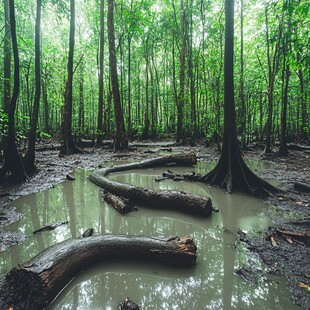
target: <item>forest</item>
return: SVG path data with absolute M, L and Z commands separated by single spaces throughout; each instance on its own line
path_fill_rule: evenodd
M 144 260 L 158 263 L 171 261 L 178 266 L 190 266 L 200 261 L 201 237 L 197 237 L 201 224 L 193 220 L 193 230 L 174 231 L 175 223 L 163 236 L 162 230 L 150 235 L 147 228 L 137 235 L 127 230 L 99 229 L 93 220 L 83 226 L 76 202 L 75 184 L 63 194 L 64 205 L 59 214 L 68 208 L 63 218 L 51 217 L 54 212 L 44 203 L 43 211 L 37 202 L 31 212 L 37 213 L 22 227 L 15 228 L 27 212 L 14 205 L 15 201 L 43 193 L 68 183 L 90 185 L 89 192 L 100 189 L 101 210 L 113 206 L 116 219 L 136 217 L 133 212 L 146 204 L 161 214 L 168 209 L 175 221 L 190 221 L 193 216 L 211 217 L 209 233 L 220 224 L 223 247 L 228 242 L 244 244 L 238 255 L 250 258 L 254 251 L 271 272 L 285 277 L 293 301 L 280 297 L 279 309 L 297 305 L 306 308 L 310 306 L 307 296 L 310 286 L 309 266 L 310 248 L 309 172 L 310 132 L 310 2 L 305 0 L 214 0 L 88 0 L 3 0 L 0 4 L 0 43 L 3 54 L 0 64 L 0 92 L 2 100 L 0 112 L 0 271 L 0 309 L 42 309 L 48 306 L 71 279 L 101 260 L 135 260 L 134 253 Z M 255 199 L 250 204 L 261 203 L 267 218 L 272 219 L 272 224 L 260 227 L 260 237 L 255 236 L 257 227 L 243 228 L 241 222 L 228 223 L 227 209 L 235 205 L 234 200 Z M 233 309 L 233 278 L 227 293 L 227 274 L 236 274 L 251 282 L 258 272 L 246 264 L 235 271 L 232 264 L 223 279 L 223 298 L 219 307 L 208 305 L 210 309 Z M 120 309 L 140 309 L 124 294 Z M 253 301 L 253 309 L 275 307 L 267 297 L 265 301 Z M 202 306 L 189 301 L 179 305 L 179 309 L 198 308 Z M 17 249 L 21 259 L 10 260 L 6 253 Z M 175 309 L 171 306 L 154 302 L 153 309 Z M 247 212 L 242 207 L 233 217 L 247 218 Z M 150 181 L 142 181 L 152 170 L 159 173 Z M 133 293 L 134 300 L 145 307 L 149 304 Z M 62 229 L 69 229 L 59 239 L 52 233 Z M 266 295 L 282 290 L 271 285 Z M 264 210 L 266 204 L 274 206 L 278 211 Z M 189 219 L 177 216 L 178 211 L 189 215 Z M 26 235 L 31 222 L 33 236 Z M 40 247 L 28 253 L 35 242 Z M 135 180 L 138 170 L 141 175 L 141 181 Z M 228 241 L 227 231 L 235 237 Z M 244 299 L 237 307 L 246 307 Z M 44 243 L 37 234 L 46 236 Z M 35 288 L 27 293 L 29 284 Z M 86 176 L 80 177 L 82 168 Z M 202 300 L 202 292 L 196 295 Z

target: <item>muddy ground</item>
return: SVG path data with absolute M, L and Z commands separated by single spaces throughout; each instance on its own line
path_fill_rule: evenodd
M 244 158 L 261 160 L 274 163 L 273 168 L 256 172 L 263 178 L 274 178 L 281 182 L 281 187 L 283 191 L 276 196 L 267 198 L 269 202 L 275 204 L 279 210 L 290 210 L 294 215 L 294 220 L 286 223 L 281 217 L 273 218 L 274 226 L 267 231 L 263 237 L 259 238 L 240 234 L 240 238 L 248 248 L 258 254 L 272 273 L 285 275 L 288 279 L 293 301 L 306 309 L 310 309 L 310 193 L 294 190 L 294 182 L 309 183 L 310 177 L 310 154 L 302 151 L 291 151 L 287 157 L 279 157 L 275 154 L 267 156 L 260 155 L 261 151 L 252 149 L 244 152 Z M 53 187 L 60 182 L 64 181 L 69 173 L 78 168 L 93 169 L 112 161 L 127 160 L 139 160 L 154 157 L 163 148 L 174 151 L 186 151 L 191 150 L 195 151 L 199 160 L 216 161 L 220 155 L 215 146 L 205 147 L 203 145 L 194 147 L 177 147 L 172 144 L 160 142 L 149 149 L 133 146 L 129 153 L 113 153 L 109 146 L 100 148 L 86 148 L 87 153 L 63 157 L 59 157 L 59 150 L 51 145 L 40 146 L 37 156 L 37 164 L 38 172 L 30 178 L 30 182 L 19 185 L 6 184 L 0 187 L 0 252 L 13 245 L 23 241 L 25 237 L 14 232 L 10 233 L 1 231 L 1 227 L 19 219 L 21 215 L 10 207 L 10 202 L 19 197 Z M 245 266 L 246 272 L 250 272 Z

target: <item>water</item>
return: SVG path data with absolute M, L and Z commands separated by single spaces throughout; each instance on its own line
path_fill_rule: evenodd
M 153 179 L 163 172 L 162 168 L 113 174 L 109 178 L 139 186 L 159 189 L 178 189 L 202 195 L 207 195 L 212 198 L 214 207 L 218 207 L 221 211 L 208 218 L 200 218 L 176 212 L 139 207 L 138 211 L 122 216 L 102 201 L 101 190 L 87 179 L 89 172 L 82 170 L 75 171 L 76 181 L 62 183 L 52 189 L 18 199 L 11 204 L 23 214 L 22 219 L 4 228 L 8 230 L 21 232 L 29 236 L 22 244 L 13 247 L 0 254 L 0 264 L 1 274 L 9 271 L 12 267 L 23 263 L 49 246 L 66 239 L 80 236 L 88 227 L 93 227 L 95 234 L 125 234 L 164 237 L 177 235 L 193 237 L 198 247 L 198 255 L 197 264 L 190 268 L 173 268 L 159 265 L 130 262 L 122 263 L 105 262 L 76 276 L 51 305 L 49 309 L 116 309 L 120 301 L 127 296 L 140 305 L 142 309 L 291 309 L 299 308 L 291 304 L 284 278 L 278 278 L 276 282 L 267 277 L 260 278 L 257 285 L 251 285 L 233 272 L 236 268 L 240 268 L 247 262 L 255 268 L 261 268 L 258 259 L 248 253 L 237 241 L 235 233 L 239 228 L 246 232 L 258 234 L 271 224 L 268 213 L 275 210 L 258 199 L 239 194 L 228 195 L 219 190 L 199 183 L 164 181 L 156 183 Z M 49 224 L 68 220 L 69 224 L 58 227 L 53 231 L 32 235 L 32 231 Z M 213 164 L 199 163 L 196 168 L 197 172 L 203 173 L 209 170 Z M 170 168 L 176 173 L 190 172 L 194 168 Z

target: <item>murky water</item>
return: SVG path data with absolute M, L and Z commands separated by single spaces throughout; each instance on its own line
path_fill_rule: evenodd
M 119 302 L 127 295 L 144 309 L 296 309 L 289 299 L 289 294 L 282 277 L 272 281 L 269 277 L 260 278 L 257 285 L 251 285 L 233 273 L 234 269 L 242 267 L 246 261 L 255 268 L 259 268 L 258 260 L 248 254 L 242 245 L 238 244 L 235 232 L 240 228 L 245 232 L 260 233 L 271 223 L 268 212 L 274 210 L 269 206 L 254 198 L 239 194 L 228 195 L 218 190 L 199 183 L 165 181 L 161 182 L 154 182 L 154 178 L 163 172 L 163 168 L 143 170 L 139 170 L 111 175 L 110 178 L 144 187 L 166 189 L 178 189 L 202 195 L 207 195 L 212 198 L 214 207 L 220 208 L 220 213 L 213 213 L 212 218 L 199 218 L 176 212 L 139 207 L 138 211 L 122 216 L 102 201 L 101 190 L 87 179 L 89 172 L 81 170 L 75 172 L 76 181 L 63 183 L 52 189 L 18 199 L 12 203 L 23 215 L 21 219 L 4 229 L 21 232 L 30 236 L 22 244 L 12 247 L 0 255 L 0 263 L 1 273 L 5 273 L 14 266 L 24 262 L 50 245 L 72 237 L 79 237 L 88 227 L 93 227 L 96 234 L 119 234 L 142 235 L 164 237 L 177 235 L 193 237 L 198 247 L 198 258 L 196 266 L 189 268 L 172 268 L 154 264 L 109 262 L 92 268 L 77 276 L 61 293 L 49 309 L 117 309 Z M 69 224 L 58 227 L 53 231 L 32 235 L 33 231 L 48 224 L 68 220 Z M 197 172 L 205 173 L 212 166 L 200 162 L 196 168 Z M 185 173 L 194 168 L 173 168 L 174 173 Z

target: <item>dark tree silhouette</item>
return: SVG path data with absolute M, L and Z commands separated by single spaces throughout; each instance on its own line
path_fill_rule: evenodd
M 224 67 L 224 132 L 222 149 L 220 158 L 215 168 L 200 179 L 206 183 L 213 184 L 225 189 L 230 193 L 236 190 L 241 190 L 259 194 L 266 194 L 277 190 L 277 189 L 254 174 L 245 163 L 241 155 L 239 144 L 237 137 L 234 92 L 234 0 L 225 0 L 225 44 Z
M 73 90 L 73 73 L 74 75 L 73 66 L 74 53 L 75 39 L 75 0 L 70 0 L 70 22 L 69 45 L 69 51 L 67 69 L 67 73 L 68 75 L 65 88 L 63 114 L 62 131 L 63 145 L 61 151 L 62 154 L 80 153 L 82 152 L 76 145 L 73 138 L 72 131 L 72 112 Z
M 97 136 L 97 144 L 100 145 L 102 144 L 103 136 L 103 118 L 104 96 L 104 44 L 104 38 L 105 40 L 104 33 L 104 0 L 100 0 L 100 28 L 99 49 L 99 84 L 98 105 L 98 114 L 97 131 L 98 129 Z
M 15 13 L 14 4 L 14 0 L 9 0 L 9 9 L 11 29 L 11 35 L 13 52 L 14 62 L 14 83 L 12 96 L 8 111 L 8 132 L 4 142 L 5 147 L 4 150 L 4 162 L 1 170 L 0 177 L 0 181 L 5 176 L 8 171 L 11 177 L 14 182 L 22 182 L 27 180 L 27 176 L 24 167 L 22 159 L 17 149 L 16 142 L 15 126 L 14 122 L 14 118 L 17 102 L 20 86 L 20 76 L 19 74 L 20 70 L 18 49 L 16 31 Z
M 4 0 L 3 4 L 4 6 L 4 12 L 5 32 L 5 36 L 3 40 L 3 54 L 4 52 L 3 65 L 4 73 L 3 80 L 3 110 L 6 114 L 7 113 L 9 108 L 11 97 L 11 84 L 10 80 L 11 76 L 11 35 L 9 11 L 9 2 L 8 0 Z
M 114 109 L 116 129 L 115 138 L 115 142 L 114 146 L 115 150 L 124 150 L 128 148 L 128 140 L 127 135 L 125 129 L 123 113 L 121 106 L 121 102 L 117 70 L 116 54 L 115 43 L 114 20 L 114 5 L 113 0 L 108 0 L 108 21 L 107 19 L 108 27 L 109 54 L 110 74 L 111 78 L 112 90 L 114 102 Z
M 40 40 L 41 18 L 41 11 L 42 1 L 38 0 L 36 2 L 36 11 L 35 34 L 35 93 L 33 111 L 31 119 L 31 126 L 29 134 L 29 144 L 27 152 L 24 160 L 25 168 L 27 173 L 31 173 L 36 170 L 35 163 L 35 147 L 37 127 L 39 110 L 41 90 L 41 70 L 40 61 L 41 63 L 40 56 Z

